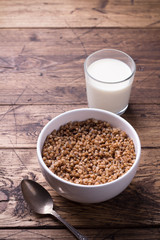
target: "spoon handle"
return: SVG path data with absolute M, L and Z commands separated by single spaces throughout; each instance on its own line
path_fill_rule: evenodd
M 56 211 L 52 210 L 50 213 L 51 215 L 55 217 L 69 229 L 73 234 L 73 236 L 74 234 L 76 238 L 80 240 L 88 240 L 86 237 L 81 234 L 72 226 L 61 217 Z

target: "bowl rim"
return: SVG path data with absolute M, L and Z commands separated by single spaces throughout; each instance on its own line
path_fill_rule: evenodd
M 104 110 L 96 108 L 78 108 L 80 109 L 75 109 L 67 111 L 64 112 L 51 119 L 43 128 L 40 133 L 38 137 L 37 144 L 37 152 L 38 160 L 41 166 L 46 170 L 48 174 L 55 178 L 59 181 L 68 185 L 81 188 L 99 188 L 110 185 L 114 184 L 117 182 L 118 182 L 124 178 L 128 175 L 129 175 L 133 168 L 138 164 L 140 160 L 141 150 L 141 143 L 138 135 L 136 131 L 130 123 L 126 120 L 120 116 L 114 113 Z M 47 167 L 42 158 L 41 151 L 41 146 L 40 148 L 41 142 L 44 144 L 44 141 L 42 141 L 43 136 L 46 130 L 53 122 L 59 118 L 61 118 L 73 112 L 77 112 L 79 111 L 84 112 L 82 111 L 96 112 L 100 112 L 106 114 L 106 116 L 109 115 L 113 117 L 114 118 L 116 118 L 121 121 L 130 128 L 134 135 L 137 143 L 137 149 L 136 158 L 133 164 L 129 170 L 121 176 L 118 178 L 110 182 L 102 183 L 104 184 L 92 185 L 85 185 L 77 183 L 73 183 L 62 178 L 55 174 Z M 51 131 L 52 132 L 54 129 Z

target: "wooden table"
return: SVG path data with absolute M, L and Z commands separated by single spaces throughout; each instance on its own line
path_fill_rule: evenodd
M 25 240 L 32 239 L 75 239 L 58 220 L 47 217 L 40 217 L 31 212 L 25 203 L 21 194 L 20 183 L 24 177 L 38 181 L 49 191 L 55 202 L 55 208 L 59 214 L 90 239 L 135 240 L 139 239 L 152 240 L 160 240 L 160 0 L 141 0 L 137 1 L 131 0 L 92 0 L 58 0 L 20 0 L 0 0 L 0 7 L 0 121 L 1 125 L 0 132 L 0 239 L 21 239 Z M 142 145 L 142 153 L 140 165 L 137 174 L 127 189 L 115 198 L 100 204 L 81 204 L 68 201 L 57 194 L 46 182 L 40 171 L 36 154 L 36 142 L 39 134 L 44 125 L 55 116 L 67 110 L 79 108 L 87 106 L 83 65 L 85 58 L 91 53 L 102 48 L 115 48 L 128 53 L 135 60 L 137 67 L 136 75 L 132 90 L 129 108 L 122 117 L 128 120 L 139 134 Z

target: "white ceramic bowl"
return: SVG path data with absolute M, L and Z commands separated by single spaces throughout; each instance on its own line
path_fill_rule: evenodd
M 132 126 L 125 120 L 121 117 L 113 113 L 98 109 L 88 108 L 78 109 L 65 112 L 56 117 L 49 122 L 42 130 L 38 138 L 37 147 L 37 152 L 38 158 L 43 174 L 47 181 L 53 188 L 57 193 L 66 198 L 73 201 L 84 203 L 96 203 L 105 201 L 114 197 L 119 194 L 129 185 L 136 173 L 140 159 L 141 150 L 141 146 L 139 138 L 136 132 Z M 53 173 L 49 169 L 45 164 L 42 158 L 41 152 L 45 140 L 48 135 L 55 129 L 57 130 L 60 126 L 70 121 L 82 121 L 90 118 L 93 118 L 109 122 L 113 127 L 119 128 L 127 133 L 129 137 L 133 140 L 135 147 L 136 155 L 136 159 L 133 165 L 128 172 L 123 175 L 117 179 L 111 182 L 103 184 L 97 185 L 84 185 L 72 183 L 68 181 L 64 180 Z

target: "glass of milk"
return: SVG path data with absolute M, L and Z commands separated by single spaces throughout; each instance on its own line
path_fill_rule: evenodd
M 131 57 L 125 53 L 121 51 L 113 49 L 104 49 L 93 53 L 87 57 L 84 64 L 84 68 L 86 83 L 87 96 L 88 102 L 88 106 L 92 108 L 97 108 L 107 110 L 120 115 L 124 113 L 128 106 L 131 90 L 132 85 L 136 69 L 135 63 Z

